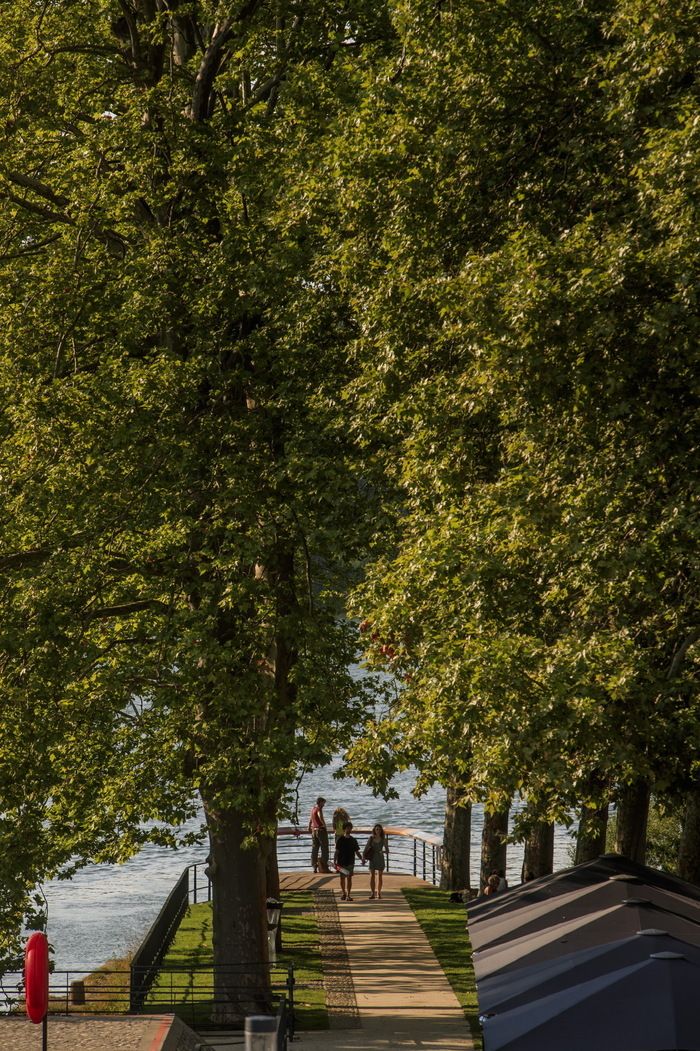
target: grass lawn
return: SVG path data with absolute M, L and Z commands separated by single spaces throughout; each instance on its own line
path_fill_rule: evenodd
M 449 902 L 447 892 L 432 888 L 412 888 L 403 888 L 403 893 L 421 925 L 442 968 L 463 1008 L 473 1036 L 475 1048 L 482 1047 L 475 979 L 471 955 L 472 951 L 466 928 L 466 909 L 462 906 Z
M 297 1029 L 328 1029 L 318 932 L 313 907 L 313 896 L 309 891 L 283 894 L 282 931 L 283 948 L 273 969 L 273 986 L 282 986 L 279 991 L 283 993 L 287 969 L 290 963 L 294 965 L 295 986 L 294 994 Z M 190 906 L 163 962 L 163 970 L 157 978 L 146 1004 L 147 1008 L 155 1009 L 164 998 L 179 1006 L 178 1012 L 186 1022 L 206 1021 L 210 1012 L 211 972 L 195 975 L 166 973 L 168 968 L 211 965 L 213 961 L 211 939 L 211 903 Z

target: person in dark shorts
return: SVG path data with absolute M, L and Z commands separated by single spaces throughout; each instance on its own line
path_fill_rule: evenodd
M 334 860 L 336 868 L 340 875 L 341 889 L 341 900 L 352 901 L 351 892 L 355 860 L 356 856 L 364 866 L 365 862 L 361 855 L 358 842 L 351 834 L 353 826 L 349 821 L 344 824 L 343 835 L 339 837 L 336 843 Z

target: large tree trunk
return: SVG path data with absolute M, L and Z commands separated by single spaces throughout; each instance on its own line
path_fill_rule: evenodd
M 576 842 L 575 864 L 581 864 L 594 860 L 605 853 L 609 806 L 607 803 L 599 808 L 581 807 Z
M 508 832 L 508 825 L 509 811 L 505 810 L 491 814 L 484 811 L 484 821 L 482 835 L 480 885 L 480 890 L 483 891 L 489 876 L 494 871 L 501 871 L 505 872 L 507 851 L 506 840 Z
M 645 864 L 648 816 L 651 791 L 650 784 L 642 779 L 622 788 L 618 796 L 617 809 L 616 852 L 636 862 Z
M 270 984 L 268 965 L 267 917 L 265 906 L 265 869 L 263 855 L 259 848 L 244 849 L 242 845 L 246 835 L 242 817 L 237 811 L 229 809 L 222 810 L 211 804 L 204 798 L 204 803 L 209 831 L 213 913 L 214 1003 L 213 1020 L 220 1023 L 237 1021 L 251 1013 L 269 1013 L 271 1007 Z
M 525 842 L 522 875 L 523 881 L 533 878 L 551 874 L 553 870 L 554 824 L 550 822 L 537 822 L 531 829 Z
M 280 899 L 281 893 L 277 851 L 277 834 L 264 841 L 263 852 L 265 861 L 266 893 L 267 898 Z M 282 920 L 276 928 L 275 945 L 278 952 L 282 950 Z
M 456 805 L 457 791 L 448 786 L 446 802 L 440 888 L 447 890 L 458 890 L 469 889 L 470 884 L 471 805 L 461 806 Z
M 686 795 L 685 810 L 682 825 L 678 856 L 678 873 L 681 878 L 700 885 L 700 785 L 689 791 Z
M 263 851 L 265 862 L 266 890 L 266 897 L 279 899 L 280 893 L 280 880 L 277 855 L 277 843 L 275 838 L 265 842 Z

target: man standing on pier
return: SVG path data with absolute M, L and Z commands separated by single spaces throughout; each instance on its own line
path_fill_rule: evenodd
M 309 822 L 309 830 L 312 835 L 311 863 L 314 872 L 328 873 L 329 847 L 328 834 L 323 811 L 326 800 L 322 797 L 318 797 L 316 804 L 312 807 Z

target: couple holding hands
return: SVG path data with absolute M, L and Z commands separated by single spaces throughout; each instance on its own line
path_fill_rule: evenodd
M 387 838 L 381 825 L 376 823 L 361 854 L 358 842 L 352 835 L 353 824 L 347 819 L 343 824 L 342 834 L 337 837 L 334 860 L 336 869 L 340 873 L 341 891 L 341 900 L 352 901 L 351 891 L 356 856 L 362 864 L 369 863 L 370 875 L 370 899 L 381 899 L 383 872 L 388 866 L 389 851 Z

